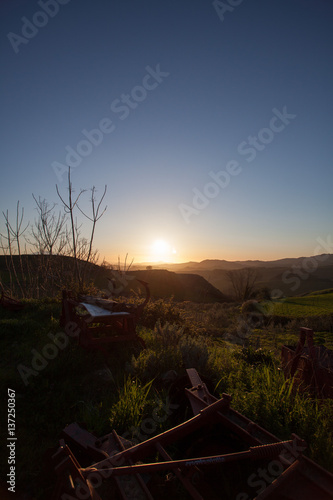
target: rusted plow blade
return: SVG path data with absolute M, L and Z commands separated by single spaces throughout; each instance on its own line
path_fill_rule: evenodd
M 64 328 L 74 332 L 80 345 L 85 348 L 91 350 L 99 350 L 104 351 L 107 346 L 115 342 L 132 341 L 138 341 L 145 349 L 145 344 L 143 340 L 136 332 L 136 325 L 150 297 L 149 287 L 147 283 L 140 281 L 145 286 L 147 295 L 143 303 L 138 306 L 90 296 L 82 296 L 74 297 L 72 293 L 68 291 L 63 291 L 62 296 L 62 311 L 60 319 L 60 325 Z
M 153 500 L 189 498 L 196 500 L 236 499 L 241 500 L 257 499 L 320 500 L 332 499 L 333 485 L 333 475 L 302 455 L 307 443 L 295 435 L 283 442 L 230 407 L 231 397 L 225 394 L 218 400 L 211 395 L 195 370 L 191 368 L 188 372 L 191 387 L 185 390 L 193 410 L 194 416 L 181 424 L 143 442 L 134 445 L 114 432 L 99 439 L 73 423 L 64 429 L 60 446 L 53 458 L 58 481 L 53 500 L 79 499 L 104 500 L 121 498 L 125 500 Z
M 19 311 L 23 309 L 24 308 L 24 304 L 20 301 L 6 295 L 2 292 L 1 291 L 0 302 L 1 306 L 8 310 L 13 311 Z
M 312 329 L 301 327 L 300 332 L 299 340 L 296 347 L 283 345 L 281 354 L 283 370 L 286 378 L 293 377 L 293 384 L 302 391 L 307 391 L 311 394 L 321 398 L 333 398 L 333 351 L 328 349 L 321 345 L 314 345 L 313 337 L 314 333 Z

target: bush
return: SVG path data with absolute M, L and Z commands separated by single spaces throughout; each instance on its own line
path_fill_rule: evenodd
M 256 349 L 251 346 L 247 347 L 243 347 L 240 352 L 236 352 L 234 355 L 236 359 L 239 359 L 244 361 L 248 364 L 255 366 L 259 365 L 274 366 L 276 365 L 276 361 L 274 356 L 272 352 L 262 348 Z
M 184 331 L 184 329 L 175 324 L 170 325 L 167 321 L 163 327 L 159 318 L 155 325 L 154 332 L 153 342 L 157 350 L 165 350 L 171 348 L 176 348 L 178 345 Z
M 177 323 L 181 324 L 182 320 L 179 309 L 177 309 L 172 299 L 168 300 L 160 299 L 155 301 L 150 301 L 146 306 L 139 321 L 139 324 L 148 328 L 153 328 L 159 320 L 161 324 L 170 323 Z
M 150 349 L 143 350 L 136 359 L 133 355 L 131 366 L 134 374 L 142 380 L 145 381 L 149 380 L 153 378 L 160 382 L 162 374 L 170 370 L 175 370 L 177 373 L 182 365 L 181 355 L 178 349 L 169 348 L 164 351 L 157 351 Z
M 183 364 L 185 368 L 196 368 L 198 372 L 204 374 L 207 370 L 207 365 L 209 357 L 209 352 L 207 343 L 203 337 L 195 338 L 187 336 L 182 338 L 179 344 L 179 348 L 181 355 Z
M 158 320 L 152 334 L 147 342 L 148 349 L 142 351 L 136 359 L 133 355 L 131 366 L 134 373 L 143 380 L 148 380 L 152 378 L 160 378 L 163 373 L 169 370 L 178 370 L 182 364 L 180 351 L 178 347 L 181 337 L 183 333 L 183 329 L 177 325 L 171 325 L 167 323 L 162 327 L 160 320 Z
M 209 357 L 208 342 L 204 337 L 192 337 L 188 335 L 184 335 L 184 329 L 175 324 L 171 325 L 167 322 L 163 327 L 159 320 L 155 326 L 154 330 L 147 343 L 149 348 L 142 351 L 136 359 L 133 355 L 131 366 L 133 373 L 143 380 L 149 380 L 153 378 L 160 378 L 167 371 L 173 370 L 179 373 L 186 368 L 194 367 L 202 373 L 206 371 Z
M 251 313 L 257 313 L 259 309 L 259 304 L 257 300 L 246 300 L 242 305 L 241 309 L 241 313 L 245 316 Z

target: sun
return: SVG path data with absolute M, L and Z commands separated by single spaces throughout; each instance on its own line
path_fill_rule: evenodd
M 151 246 L 151 257 L 152 261 L 158 262 L 159 261 L 164 261 L 168 262 L 172 261 L 175 254 L 177 253 L 174 247 L 167 242 L 166 240 L 162 239 L 156 239 Z

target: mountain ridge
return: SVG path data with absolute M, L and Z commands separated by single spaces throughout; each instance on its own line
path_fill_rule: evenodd
M 166 269 L 172 271 L 184 269 L 189 270 L 215 270 L 222 269 L 227 270 L 244 268 L 249 267 L 287 267 L 315 260 L 320 268 L 321 267 L 329 265 L 333 265 L 333 254 L 320 254 L 313 256 L 303 256 L 291 258 L 285 258 L 274 260 L 264 261 L 260 260 L 228 261 L 224 259 L 205 259 L 198 262 L 192 261 L 181 263 L 144 263 L 134 264 L 132 268 L 141 268 L 144 266 L 150 266 L 155 269 Z

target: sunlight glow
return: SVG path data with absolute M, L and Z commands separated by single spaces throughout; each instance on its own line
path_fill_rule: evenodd
M 153 243 L 151 247 L 151 261 L 154 262 L 163 261 L 168 262 L 172 262 L 175 255 L 177 253 L 175 248 L 172 246 L 166 241 L 162 239 L 158 239 L 153 242 Z

